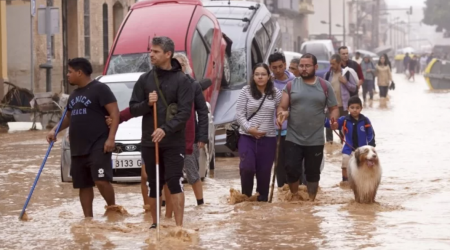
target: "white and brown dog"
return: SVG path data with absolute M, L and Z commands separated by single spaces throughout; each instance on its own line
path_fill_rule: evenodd
M 378 187 L 381 180 L 382 170 L 377 153 L 374 147 L 366 145 L 368 146 L 363 146 L 356 149 L 349 162 L 348 173 L 350 187 L 353 191 L 355 196 L 355 201 L 359 203 L 374 203 Z

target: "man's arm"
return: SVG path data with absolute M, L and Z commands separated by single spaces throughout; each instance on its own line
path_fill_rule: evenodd
M 194 105 L 198 118 L 198 141 L 201 142 L 208 143 L 208 137 L 209 121 L 208 116 L 209 112 L 208 108 L 206 104 L 206 101 L 202 92 L 201 87 L 198 83 L 199 82 L 194 82 L 195 86 L 195 94 Z
M 177 91 L 177 114 L 169 121 L 164 124 L 160 127 L 166 135 L 172 134 L 182 129 L 186 124 L 191 115 L 191 111 L 193 103 L 194 96 L 194 92 L 192 86 L 192 84 L 189 79 L 185 76 L 183 80 L 179 84 Z
M 63 120 L 60 128 L 59 131 L 60 132 L 69 127 L 70 123 L 71 115 L 71 111 L 67 110 L 66 114 Z M 57 127 L 57 125 L 55 125 L 52 130 L 55 132 Z
M 277 109 L 277 113 L 281 112 L 282 111 L 288 111 L 289 105 L 289 94 L 287 92 L 283 91 L 282 94 L 281 100 L 279 105 Z
M 145 87 L 145 77 L 150 73 L 148 73 L 141 75 L 141 76 L 136 83 L 133 88 L 132 96 L 131 97 L 129 104 L 130 112 L 133 117 L 143 116 L 144 115 L 152 112 L 152 109 L 149 103 L 149 96 L 146 95 L 144 85 Z
M 119 123 L 119 119 L 120 115 L 117 102 L 113 102 L 113 103 L 106 104 L 105 107 L 112 121 L 111 122 L 108 139 L 113 140 L 115 140 L 115 136 L 118 128 Z

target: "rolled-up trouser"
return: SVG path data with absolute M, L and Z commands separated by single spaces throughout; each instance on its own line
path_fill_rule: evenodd
M 347 169 L 349 165 L 349 160 L 350 162 L 351 155 L 343 154 L 342 155 L 342 169 Z
M 328 142 L 332 142 L 333 140 L 333 132 L 330 128 L 326 128 L 326 141 Z M 345 111 L 343 107 L 339 107 L 339 117 L 344 116 L 346 116 L 348 113 L 348 111 Z M 342 131 L 339 131 L 339 133 L 343 139 L 343 135 Z M 327 115 L 329 119 L 331 119 L 330 114 L 328 111 Z
M 254 177 L 256 173 L 257 185 L 256 191 L 260 194 L 259 201 L 266 201 L 268 198 L 271 171 L 276 153 L 276 137 L 263 137 L 259 139 L 245 135 L 241 135 L 239 141 L 240 170 L 242 193 L 250 197 L 253 191 Z
M 186 177 L 189 184 L 193 185 L 195 183 L 200 180 L 199 167 L 199 150 L 198 146 L 194 142 L 193 149 L 193 153 L 189 155 L 186 155 L 184 162 L 184 170 L 183 168 Z
M 318 182 L 320 179 L 321 168 L 323 157 L 323 153 L 324 145 L 312 146 L 302 146 L 286 140 L 285 145 L 285 155 L 286 161 L 285 165 L 286 169 L 288 183 L 294 183 L 298 181 L 302 173 L 302 163 L 305 159 L 305 174 L 307 182 Z

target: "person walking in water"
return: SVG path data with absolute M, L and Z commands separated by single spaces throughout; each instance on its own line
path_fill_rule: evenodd
M 357 80 L 352 76 L 357 72 L 354 72 L 352 68 L 348 68 L 348 70 L 346 73 L 341 67 L 341 57 L 338 53 L 331 56 L 330 65 L 330 70 L 325 74 L 324 79 L 331 83 L 333 89 L 336 97 L 339 110 L 339 116 L 344 116 L 348 113 L 347 110 L 347 102 L 350 97 L 351 93 L 357 89 Z M 330 129 L 326 129 L 326 141 L 332 143 L 333 141 L 333 133 Z M 342 131 L 340 133 L 342 138 L 343 136 Z M 341 139 L 341 144 L 343 143 Z
M 286 70 L 286 61 L 285 56 L 281 53 L 277 52 L 269 56 L 269 65 L 273 75 L 274 86 L 281 92 L 283 90 L 287 83 L 292 81 L 296 78 L 292 73 Z M 282 187 L 287 184 L 286 179 L 286 174 L 284 166 L 285 158 L 283 157 L 278 157 L 278 163 L 276 171 L 277 183 L 278 187 Z M 287 130 L 287 121 L 283 123 L 281 133 L 281 138 L 279 147 L 279 155 L 284 156 L 284 144 L 286 136 Z M 274 115 L 274 121 L 276 124 L 276 109 Z M 298 70 L 298 63 L 297 68 Z
M 375 75 L 375 67 L 369 55 L 365 55 L 363 61 L 361 64 L 361 66 L 364 76 L 363 90 L 362 97 L 363 95 L 364 104 L 366 104 L 366 97 L 368 93 L 369 95 L 369 99 L 371 103 L 373 101 L 374 91 L 375 85 L 374 87 Z
M 107 211 L 115 206 L 115 194 L 114 189 L 111 183 L 113 177 L 112 160 L 112 152 L 115 148 L 115 137 L 119 122 L 119 111 L 117 101 L 112 91 L 107 85 L 96 80 L 92 80 L 91 75 L 93 71 L 91 63 L 86 58 L 74 58 L 68 62 L 68 82 L 72 85 L 77 87 L 69 97 L 67 104 L 67 112 L 61 124 L 60 131 L 65 130 L 70 124 L 69 136 L 71 156 L 71 167 L 70 171 L 73 181 L 73 187 L 79 190 L 79 196 L 84 215 L 86 217 L 93 217 L 93 207 L 94 192 L 93 187 L 96 186 L 105 200 L 108 206 Z M 46 138 L 49 143 L 56 140 L 55 130 L 57 126 L 55 126 L 48 134 Z M 104 121 L 105 116 L 110 116 L 112 121 L 109 128 Z
M 285 165 L 287 176 L 287 180 L 292 194 L 298 195 L 299 179 L 301 175 L 303 158 L 305 161 L 305 172 L 307 184 L 307 188 L 310 200 L 314 201 L 317 193 L 319 184 L 321 171 L 320 169 L 323 158 L 323 153 L 325 140 L 324 135 L 325 108 L 328 107 L 332 118 L 336 120 L 339 116 L 339 110 L 335 94 L 330 83 L 323 79 L 315 76 L 315 72 L 318 68 L 317 59 L 314 55 L 307 53 L 302 56 L 300 60 L 299 68 L 301 72 L 301 77 L 294 80 L 291 84 L 287 84 L 282 93 L 282 99 L 277 111 L 277 124 L 280 128 L 284 122 L 288 119 L 285 147 L 285 156 L 286 160 Z M 338 128 L 338 124 L 335 122 L 330 126 L 334 130 Z
M 166 182 L 171 194 L 171 199 L 174 209 L 175 221 L 177 226 L 183 226 L 184 206 L 183 171 L 186 148 L 185 126 L 191 115 L 194 96 L 192 85 L 188 77 L 182 72 L 182 68 L 179 62 L 173 58 L 174 50 L 174 43 L 169 37 L 154 37 L 151 42 L 150 60 L 154 68 L 140 77 L 134 86 L 129 106 L 131 114 L 135 117 L 142 116 L 142 133 L 141 152 L 145 165 L 148 178 L 150 205 L 153 222 L 151 229 L 157 228 L 156 207 L 156 187 L 161 192 Z M 156 177 L 156 162 L 155 143 L 159 143 L 159 170 L 160 176 Z M 157 102 L 157 120 L 158 128 L 154 128 L 153 106 Z M 160 178 L 160 187 L 156 186 L 156 178 Z M 177 104 L 174 110 L 173 102 Z
M 266 202 L 268 200 L 271 172 L 276 152 L 276 130 L 273 118 L 281 99 L 281 91 L 274 87 L 274 83 L 271 79 L 270 72 L 268 65 L 259 62 L 253 69 L 253 77 L 249 85 L 243 87 L 237 100 L 236 113 L 236 120 L 240 127 L 239 130 L 240 136 L 238 144 L 238 148 L 240 159 L 239 167 L 240 171 L 242 193 L 250 197 L 252 197 L 255 174 L 257 181 L 257 186 L 256 190 L 259 194 L 258 201 Z
M 378 83 L 379 88 L 380 92 L 380 105 L 385 107 L 386 103 L 386 99 L 388 92 L 389 85 L 392 80 L 392 76 L 390 67 L 387 64 L 387 60 L 385 56 L 381 56 L 379 61 L 376 67 L 376 76 L 378 79 L 377 83 Z

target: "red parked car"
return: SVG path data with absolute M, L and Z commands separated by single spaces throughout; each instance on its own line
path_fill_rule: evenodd
M 231 40 L 222 34 L 218 21 L 212 13 L 204 8 L 200 0 L 148 0 L 134 4 L 122 24 L 116 37 L 104 70 L 103 74 L 113 74 L 139 72 L 148 72 L 151 68 L 149 53 L 149 42 L 153 36 L 168 36 L 175 42 L 175 51 L 187 54 L 190 61 L 195 79 L 199 80 L 205 78 L 211 79 L 213 84 L 204 92 L 205 98 L 211 108 L 213 115 L 221 85 L 228 85 L 230 80 L 230 70 L 228 59 L 231 49 Z

